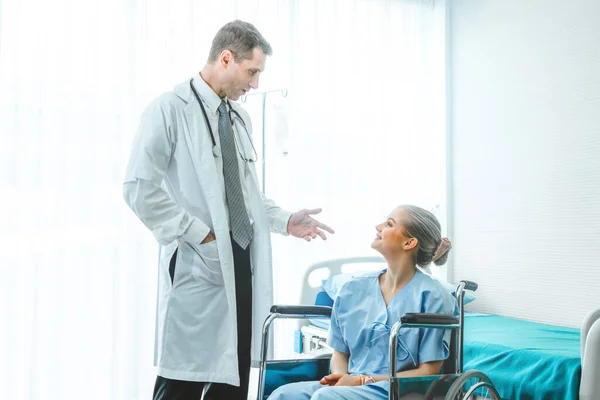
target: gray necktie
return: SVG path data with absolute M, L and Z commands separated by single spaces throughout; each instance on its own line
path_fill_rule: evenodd
M 227 107 L 223 100 L 218 109 L 219 113 L 219 122 L 218 126 L 223 164 L 223 169 L 226 199 L 227 205 L 229 210 L 230 226 L 234 241 L 245 250 L 252 239 L 253 232 L 247 212 L 241 187 L 236 147 L 231 122 L 228 116 Z

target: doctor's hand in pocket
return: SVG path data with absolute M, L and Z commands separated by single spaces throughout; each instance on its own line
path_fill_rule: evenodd
M 215 235 L 211 232 L 210 231 L 200 244 L 204 244 L 212 242 L 212 241 L 216 240 L 216 239 Z
M 325 241 L 327 238 L 323 230 L 332 234 L 336 232 L 333 229 L 311 217 L 311 216 L 319 213 L 323 210 L 319 208 L 310 210 L 304 209 L 299 211 L 291 215 L 290 220 L 289 218 L 287 229 L 289 234 L 296 237 L 305 239 L 306 241 L 310 241 L 318 235 Z

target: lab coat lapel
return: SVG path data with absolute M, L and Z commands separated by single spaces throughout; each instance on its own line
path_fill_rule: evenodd
M 219 183 L 219 179 L 212 149 L 212 140 L 198 102 L 190 87 L 190 81 L 187 80 L 175 88 L 174 92 L 187 103 L 184 111 L 187 128 L 182 130 L 180 138 L 190 153 L 190 158 L 194 166 L 196 178 L 206 197 L 216 238 L 220 262 L 224 280 L 228 303 L 231 310 L 236 310 L 234 266 L 232 248 L 223 196 Z M 237 315 L 234 311 L 232 315 Z

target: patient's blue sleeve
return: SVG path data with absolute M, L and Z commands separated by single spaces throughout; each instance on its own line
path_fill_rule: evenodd
M 439 361 L 447 359 L 449 352 L 449 343 L 451 335 L 451 330 L 445 329 L 427 328 L 429 329 L 421 329 L 421 336 L 419 341 L 418 364 L 434 361 Z M 428 290 L 421 293 L 422 312 L 431 313 L 448 314 L 450 310 L 455 309 L 456 314 L 454 297 L 451 298 L 441 291 L 432 291 Z M 443 346 L 440 345 L 443 339 Z
M 338 318 L 341 305 L 343 301 L 338 295 L 334 302 L 332 309 L 328 339 L 328 345 L 334 349 L 338 351 L 346 354 L 350 354 L 350 351 L 348 345 L 344 339 L 341 327 Z

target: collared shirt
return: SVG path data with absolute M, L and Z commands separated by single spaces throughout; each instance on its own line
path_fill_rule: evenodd
M 193 78 L 193 84 L 198 93 L 205 108 L 216 144 L 220 149 L 220 139 L 218 127 L 219 117 L 219 113 L 218 109 L 222 101 L 226 102 L 228 113 L 230 110 L 229 99 L 225 98 L 220 98 L 208 84 L 204 80 L 200 75 Z M 244 160 L 240 157 L 239 153 L 237 154 L 241 186 L 245 204 L 250 222 L 253 223 L 253 219 L 249 207 L 249 197 L 250 189 L 248 186 L 247 174 L 251 173 Z M 220 153 L 214 158 L 217 169 L 219 172 L 219 179 L 223 196 L 226 200 L 223 167 L 223 159 Z M 246 134 L 246 132 L 239 132 L 236 126 L 233 125 L 234 136 L 237 142 L 237 146 L 241 146 L 240 141 Z M 210 135 L 210 132 L 193 132 L 193 134 L 203 134 Z M 200 107 L 198 107 L 197 113 L 202 113 Z M 228 216 L 228 208 L 226 203 L 225 208 Z
M 354 278 L 343 285 L 335 299 L 332 311 L 328 342 L 333 349 L 350 355 L 348 368 L 349 374 L 387 375 L 389 366 L 389 341 L 391 328 L 405 313 L 413 312 L 437 313 L 455 315 L 458 311 L 455 300 L 441 284 L 418 270 L 412 280 L 403 287 L 386 306 L 379 284 L 379 277 L 384 271 Z M 444 360 L 448 357 L 449 347 L 450 331 L 440 329 L 406 328 L 399 331 L 397 353 L 397 371 L 412 369 L 425 362 Z

